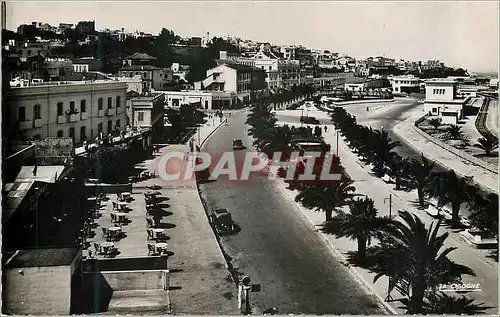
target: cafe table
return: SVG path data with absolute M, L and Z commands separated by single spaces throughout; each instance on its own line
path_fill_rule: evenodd
M 160 242 L 162 243 L 156 243 L 155 246 L 156 250 L 160 253 L 162 254 L 166 253 L 168 247 L 168 243 Z

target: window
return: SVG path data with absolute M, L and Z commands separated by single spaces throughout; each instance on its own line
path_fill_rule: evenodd
M 109 120 L 107 126 L 107 131 L 108 135 L 112 133 L 112 122 L 113 121 Z
M 19 107 L 18 110 L 18 120 L 19 122 L 23 122 L 26 121 L 26 111 L 25 107 Z
M 75 101 L 70 101 L 70 112 L 74 112 L 75 110 Z
M 98 101 L 98 110 L 103 110 L 103 98 L 99 98 Z
M 144 72 L 143 75 L 144 78 L 147 78 L 147 72 Z
M 144 112 L 138 112 L 138 121 L 142 122 L 143 120 L 144 122 Z
M 135 72 L 135 75 L 139 75 L 139 72 Z
M 84 126 L 83 125 L 80 129 L 80 138 L 81 142 L 85 141 L 86 139 L 86 127 Z
M 116 98 L 116 108 L 119 108 L 121 105 L 121 98 L 122 97 L 118 96 Z
M 33 109 L 34 117 L 35 121 L 37 119 L 41 119 L 41 108 L 40 104 L 36 104 Z
M 80 106 L 80 110 L 82 113 L 86 112 L 86 101 L 84 98 L 82 101 L 81 99 Z
M 98 134 L 100 135 L 103 131 L 103 123 L 99 123 L 98 126 Z
M 107 104 L 107 108 L 110 109 L 112 108 L 112 97 L 108 97 Z
M 273 69 L 272 68 L 272 66 L 269 66 L 269 70 Z
M 70 136 L 73 140 L 74 141 L 75 134 L 75 130 L 74 127 L 71 127 L 69 130 L 69 138 Z
M 117 120 L 116 123 L 116 127 L 119 128 L 121 127 L 121 123 L 120 120 Z
M 432 108 L 432 113 L 436 113 L 437 112 L 437 108 Z
M 57 115 L 59 116 L 63 115 L 63 102 L 58 102 L 57 105 Z
M 57 137 L 63 137 L 63 130 L 58 130 L 57 133 Z

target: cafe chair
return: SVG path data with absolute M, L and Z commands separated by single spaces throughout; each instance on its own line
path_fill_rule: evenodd
M 156 249 L 154 245 L 150 244 L 147 244 L 148 250 L 148 255 L 159 255 L 159 254 Z

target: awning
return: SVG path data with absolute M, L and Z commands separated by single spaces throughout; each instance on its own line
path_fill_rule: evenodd
M 16 178 L 15 182 L 38 181 L 48 183 L 54 183 L 58 180 L 65 170 L 65 166 L 59 165 L 55 165 L 51 166 L 22 166 L 21 170 Z

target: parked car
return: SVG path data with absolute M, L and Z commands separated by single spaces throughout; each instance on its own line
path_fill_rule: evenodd
M 218 234 L 229 234 L 234 232 L 235 230 L 235 226 L 231 215 L 228 210 L 224 208 L 225 209 L 217 209 L 212 212 L 209 216 L 210 223 L 214 226 L 215 230 Z
M 234 139 L 232 145 L 234 150 L 235 149 L 240 149 L 244 148 L 243 143 L 241 139 Z
M 308 124 L 320 124 L 319 120 L 318 120 L 314 117 L 305 116 L 301 116 L 300 118 L 300 122 L 302 122 Z

